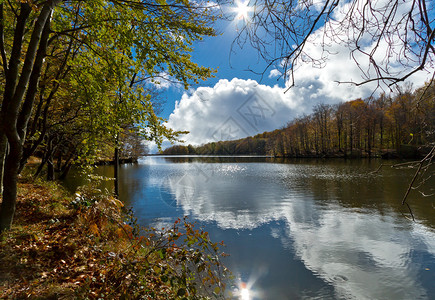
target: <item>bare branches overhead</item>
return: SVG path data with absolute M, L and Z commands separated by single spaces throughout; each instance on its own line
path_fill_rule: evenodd
M 359 85 L 373 82 L 390 87 L 407 79 L 418 71 L 426 71 L 429 75 L 434 75 L 435 37 L 434 4 L 429 1 L 421 0 L 400 1 L 396 0 L 372 1 L 366 0 L 338 1 L 255 0 L 249 4 L 254 9 L 251 18 L 246 21 L 235 42 L 241 47 L 249 44 L 259 51 L 260 56 L 269 63 L 263 74 L 272 68 L 280 71 L 284 80 L 291 88 L 295 83 L 295 72 L 300 65 L 307 64 L 320 68 L 324 67 L 330 56 L 339 54 L 337 49 L 345 47 L 353 61 L 361 71 L 361 80 L 349 79 L 348 83 Z

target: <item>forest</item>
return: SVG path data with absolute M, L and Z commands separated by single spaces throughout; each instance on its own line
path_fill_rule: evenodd
M 159 146 L 163 138 L 175 140 L 178 133 L 164 127 L 162 118 L 158 116 L 160 103 L 156 86 L 168 76 L 187 89 L 190 83 L 210 77 L 214 70 L 199 65 L 192 61 L 190 44 L 207 36 L 215 36 L 214 30 L 211 26 L 215 18 L 206 8 L 179 2 L 174 7 L 148 2 L 97 1 L 75 2 L 53 0 L 49 1 L 24 1 L 0 2 L 0 133 L 0 191 L 2 195 L 0 214 L 0 232 L 11 227 L 16 205 L 18 179 L 30 157 L 37 156 L 41 162 L 35 176 L 47 169 L 47 178 L 52 181 L 57 169 L 60 178 L 65 177 L 71 167 L 75 165 L 86 167 L 105 159 L 121 159 L 146 154 L 146 147 L 142 147 L 143 140 L 154 140 Z M 173 39 L 175 33 L 180 39 Z
M 289 121 L 283 128 L 238 140 L 213 142 L 198 146 L 175 145 L 162 151 L 166 155 L 183 155 L 187 154 L 210 155 L 269 155 L 279 157 L 381 157 L 388 158 L 399 157 L 408 158 L 421 156 L 430 150 L 430 146 L 434 141 L 435 119 L 435 84 L 427 85 L 413 90 L 409 85 L 391 94 L 382 93 L 380 96 L 354 100 L 333 105 L 319 103 L 314 106 L 311 114 L 302 116 Z
M 223 27 L 237 32 L 228 52 L 233 52 L 233 46 L 249 46 L 258 51 L 265 64 L 283 75 L 279 80 L 289 88 L 295 85 L 294 71 L 303 63 L 322 66 L 329 60 L 331 45 L 345 46 L 362 73 L 363 82 L 350 82 L 357 85 L 369 83 L 392 87 L 407 80 L 416 72 L 425 72 L 432 82 L 414 91 L 409 88 L 399 89 L 394 94 L 350 101 L 335 105 L 317 104 L 310 115 L 301 116 L 280 129 L 236 141 L 218 141 L 200 146 L 175 146 L 164 151 L 165 154 L 254 154 L 277 156 L 340 156 L 417 155 L 434 144 L 434 90 L 435 35 L 432 3 L 423 0 L 374 2 L 370 1 L 327 1 L 319 4 L 312 1 L 259 1 L 114 0 L 71 1 L 60 0 L 1 1 L 0 9 L 0 299 L 199 299 L 224 298 L 225 287 L 231 276 L 219 259 L 229 255 L 219 249 L 225 242 L 213 242 L 207 231 L 185 218 L 178 218 L 166 227 L 142 227 L 137 218 L 141 212 L 135 212 L 118 198 L 119 161 L 126 158 L 136 158 L 148 152 L 143 140 L 154 142 L 160 149 L 163 141 L 179 142 L 184 129 L 170 129 L 162 115 L 161 87 L 166 84 L 187 89 L 210 85 L 204 82 L 216 76 L 219 65 L 203 66 L 195 48 L 223 35 Z M 100 189 L 98 181 L 108 179 L 88 174 L 89 184 L 79 188 L 72 195 L 54 180 L 63 178 L 75 167 L 90 172 L 96 163 L 114 159 L 114 193 Z M 433 147 L 431 154 L 421 161 L 414 179 L 429 168 L 422 163 L 432 165 L 435 152 Z M 320 48 L 320 57 L 313 55 L 312 40 Z M 249 291 L 240 285 L 240 299 L 246 299 Z M 366 53 L 365 41 L 373 41 L 373 47 Z M 156 199 L 162 198 L 162 189 L 156 189 Z M 158 179 L 160 188 L 166 183 L 163 177 Z M 38 162 L 37 168 L 29 167 L 29 162 Z M 401 203 L 406 204 L 407 193 Z
M 152 140 L 159 146 L 163 139 L 176 139 L 178 133 L 164 126 L 164 119 L 159 116 L 161 103 L 156 86 L 168 77 L 187 89 L 189 85 L 209 78 L 215 70 L 196 64 L 191 55 L 194 42 L 216 34 L 212 26 L 215 18 L 207 7 L 189 1 L 71 1 L 55 0 L 0 1 L 0 299 L 134 299 L 138 298 L 173 299 L 200 293 L 181 269 L 181 259 L 187 263 L 195 260 L 210 261 L 201 255 L 218 249 L 203 232 L 193 231 L 193 225 L 180 219 L 160 234 L 151 229 L 140 230 L 133 213 L 109 191 L 100 190 L 98 184 L 102 178 L 89 177 L 86 185 L 72 193 L 53 180 L 65 177 L 74 166 L 90 173 L 94 164 L 100 161 L 115 160 L 114 177 L 118 178 L 117 172 L 118 162 L 126 158 L 136 158 L 148 152 L 143 140 Z M 221 281 L 215 275 L 200 279 L 218 295 L 224 287 L 211 287 Z M 201 264 L 198 274 L 211 272 L 208 265 Z M 211 265 L 216 266 L 217 258 L 209 256 Z M 187 231 L 179 231 L 177 226 L 182 224 Z M 205 248 L 196 248 L 203 240 Z M 181 237 L 182 241 L 176 245 L 174 241 Z M 41 179 L 43 173 L 48 180 Z

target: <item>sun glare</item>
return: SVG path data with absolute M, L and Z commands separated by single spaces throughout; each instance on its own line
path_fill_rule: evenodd
M 251 300 L 251 297 L 249 288 L 248 288 L 246 283 L 242 282 L 240 284 L 239 294 L 240 300 Z
M 244 288 L 245 289 L 241 289 L 240 292 L 240 300 L 250 300 L 250 294 L 248 289 Z
M 234 10 L 237 14 L 236 19 L 243 20 L 247 20 L 249 17 L 249 13 L 252 9 L 253 8 L 248 5 L 248 1 L 243 2 L 239 1 L 236 2 L 237 6 L 234 9 Z

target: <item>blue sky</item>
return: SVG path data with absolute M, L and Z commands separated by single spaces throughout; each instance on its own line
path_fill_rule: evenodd
M 376 88 L 376 83 L 358 87 L 348 84 L 337 84 L 336 81 L 361 81 L 362 75 L 345 45 L 334 45 L 329 49 L 334 55 L 329 55 L 327 64 L 322 68 L 316 68 L 309 64 L 301 64 L 295 74 L 296 86 L 286 92 L 286 84 L 282 78 L 277 81 L 277 70 L 270 68 L 262 77 L 246 69 L 250 68 L 260 72 L 265 69 L 266 63 L 259 58 L 258 53 L 248 45 L 241 49 L 235 45 L 231 54 L 231 46 L 236 36 L 237 30 L 243 19 L 230 22 L 220 22 L 216 29 L 223 33 L 216 37 L 206 39 L 194 45 L 193 60 L 201 65 L 218 69 L 216 77 L 192 86 L 187 92 L 176 86 L 162 84 L 160 90 L 166 102 L 161 116 L 168 120 L 167 125 L 176 130 L 186 130 L 190 133 L 182 137 L 186 144 L 196 145 L 226 139 L 237 139 L 280 128 L 293 119 L 310 113 L 314 105 L 319 103 L 332 104 L 370 96 Z M 315 41 L 316 36 L 321 37 L 323 28 L 319 27 L 313 35 L 313 42 L 308 44 L 305 49 L 313 56 L 322 56 L 321 51 Z M 423 85 L 431 73 L 420 72 L 410 78 L 416 88 Z M 364 69 L 368 64 L 366 57 L 361 57 L 360 63 Z M 155 146 L 151 145 L 152 152 L 156 151 Z M 371 48 L 369 41 L 366 47 Z M 164 148 L 171 144 L 165 143 Z
M 246 45 L 242 50 L 236 44 L 231 52 L 231 45 L 236 37 L 236 31 L 242 21 L 226 22 L 222 21 L 217 24 L 217 29 L 221 34 L 215 37 L 207 38 L 202 41 L 198 42 L 194 45 L 193 61 L 203 66 L 210 67 L 218 71 L 214 78 L 210 78 L 206 81 L 191 85 L 191 89 L 195 89 L 199 87 L 212 87 L 221 79 L 231 79 L 236 78 L 248 80 L 253 79 L 260 83 L 266 84 L 271 86 L 276 85 L 284 86 L 284 82 L 275 78 L 268 78 L 268 76 L 262 77 L 248 70 L 248 67 L 257 71 L 262 71 L 266 68 L 266 63 L 260 59 L 256 50 Z M 167 100 L 162 116 L 167 119 L 174 109 L 175 101 L 179 101 L 184 93 L 190 93 L 182 88 L 172 87 L 164 90 L 163 92 Z

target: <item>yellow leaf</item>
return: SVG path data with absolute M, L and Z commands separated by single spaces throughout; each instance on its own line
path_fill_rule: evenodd
M 120 238 L 123 236 L 124 232 L 125 231 L 121 228 L 118 228 L 115 233 L 116 233 L 116 235 Z
M 94 234 L 99 236 L 99 231 L 98 226 L 94 223 L 92 224 L 91 224 L 89 228 L 90 232 Z
M 112 200 L 115 205 L 119 208 L 122 208 L 124 205 L 121 201 L 115 198 L 112 199 L 114 200 Z

